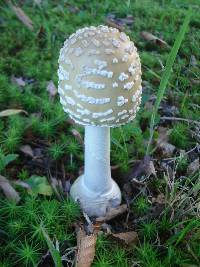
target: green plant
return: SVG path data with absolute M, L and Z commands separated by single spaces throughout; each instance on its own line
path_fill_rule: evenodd
M 9 154 L 5 155 L 2 149 L 0 147 L 0 172 L 2 172 L 10 162 L 14 161 L 18 156 L 17 154 Z
M 149 203 L 147 198 L 146 197 L 141 195 L 142 196 L 137 197 L 134 202 L 133 207 L 133 212 L 135 212 L 141 215 L 145 214 L 149 209 L 150 207 L 150 203 Z
M 15 216 L 19 216 L 21 209 L 21 207 L 20 206 L 16 204 L 16 202 L 10 200 L 4 199 L 6 200 L 1 200 L 1 207 L 0 212 L 1 216 L 7 218 L 7 219 L 10 218 L 14 218 Z
M 25 180 L 29 178 L 29 174 L 28 170 L 24 169 L 20 170 L 18 174 L 18 178 L 21 180 Z
M 48 230 L 49 232 L 51 229 L 52 233 L 51 231 L 52 234 L 54 232 L 54 228 L 57 223 L 58 223 L 58 219 L 59 219 L 61 215 L 59 213 L 59 206 L 60 206 L 58 201 L 54 199 L 50 200 L 45 200 L 41 203 L 40 208 L 41 214 L 41 218 Z
M 139 227 L 139 232 L 143 237 L 144 239 L 148 240 L 152 240 L 156 237 L 157 231 L 157 223 L 154 221 L 150 222 L 145 222 L 141 223 L 141 225 Z
M 26 223 L 28 225 L 30 221 L 33 224 L 38 221 L 39 210 L 40 204 L 39 200 L 34 196 L 32 195 L 25 197 L 24 202 L 21 209 L 21 215 Z
M 40 122 L 38 126 L 39 126 L 39 129 L 38 129 L 41 136 L 47 138 L 52 137 L 55 131 L 55 124 L 53 120 L 45 119 L 41 121 Z
M 112 256 L 114 264 L 112 265 L 119 267 L 123 266 L 124 267 L 128 267 L 128 261 L 127 252 L 125 248 L 119 247 L 114 247 L 111 253 L 112 253 Z
M 150 124 L 150 138 L 147 147 L 146 154 L 149 154 L 150 150 L 150 146 L 151 144 L 154 131 L 155 119 L 156 115 L 162 99 L 164 95 L 170 76 L 173 65 L 177 54 L 183 40 L 183 39 L 188 27 L 192 13 L 192 9 L 191 8 L 188 12 L 183 24 L 176 38 L 175 42 L 167 60 L 165 69 L 162 76 L 159 87 L 155 104 L 152 114 Z
M 80 217 L 81 213 L 81 211 L 79 205 L 70 198 L 68 198 L 62 202 L 62 215 L 64 220 L 66 224 L 66 225 L 70 225 Z
M 15 251 L 16 259 L 17 257 L 17 262 L 19 262 L 24 266 L 37 266 L 38 260 L 39 262 L 39 258 L 40 252 L 39 254 L 39 249 L 38 247 L 33 245 L 33 243 L 29 243 L 26 241 L 23 243 L 22 243 L 16 247 Z
M 149 243 L 147 242 L 145 242 L 138 247 L 136 247 L 136 256 L 139 261 L 142 265 L 142 266 L 147 267 L 161 267 L 161 264 L 158 258 L 158 253 L 156 249 Z
M 58 160 L 59 159 L 64 155 L 64 151 L 65 147 L 63 144 L 59 144 L 55 143 L 53 144 L 49 147 L 48 151 L 50 155 L 54 160 Z
M 65 143 L 67 152 L 73 155 L 78 156 L 78 155 L 80 151 L 80 146 L 78 142 L 73 138 L 71 137 L 68 141 L 67 146 Z
M 187 125 L 183 123 L 176 123 L 174 126 L 170 135 L 170 142 L 173 144 L 177 147 L 181 149 L 186 149 L 189 145 L 189 140 L 190 142 L 189 135 L 189 129 Z
M 16 149 L 19 147 L 21 140 L 21 135 L 18 130 L 19 129 L 14 128 L 10 128 L 4 135 L 4 137 L 3 142 L 2 142 L 5 149 L 6 150 L 9 152 L 13 152 L 17 150 Z
M 56 267 L 60 267 L 64 266 L 62 264 L 62 259 L 60 254 L 58 248 L 55 248 L 54 245 L 49 236 L 43 225 L 42 224 L 40 225 L 44 238 L 46 241 L 52 257 L 55 265 Z
M 93 267 L 109 267 L 113 265 L 113 260 L 108 253 L 104 252 L 102 252 L 102 253 L 96 256 L 96 259 L 93 265 L 95 266 Z

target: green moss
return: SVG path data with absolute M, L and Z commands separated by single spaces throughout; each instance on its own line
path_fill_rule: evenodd
M 187 124 L 182 123 L 179 123 L 175 124 L 170 135 L 170 142 L 177 147 L 181 149 L 186 149 L 188 148 L 190 143 L 189 132 L 189 126 L 188 128 Z
M 149 210 L 150 206 L 150 204 L 147 197 L 140 195 L 142 196 L 137 197 L 134 202 L 132 208 L 133 212 L 135 212 L 139 214 L 139 215 L 143 215 L 144 214 Z
M 48 81 L 53 80 L 57 87 L 57 72 L 59 51 L 67 37 L 80 27 L 91 25 L 105 24 L 107 14 L 112 13 L 118 18 L 124 18 L 130 13 L 133 17 L 133 23 L 129 27 L 125 26 L 125 30 L 138 47 L 142 62 L 144 96 L 142 100 L 142 107 L 135 121 L 117 129 L 112 129 L 111 138 L 112 142 L 111 153 L 111 160 L 113 165 L 118 165 L 123 174 L 130 169 L 129 160 L 144 158 L 149 135 L 149 121 L 151 114 L 151 110 L 146 102 L 152 95 L 156 95 L 158 87 L 170 49 L 143 39 L 139 33 L 145 30 L 164 40 L 172 46 L 189 6 L 194 7 L 189 32 L 185 37 L 174 65 L 170 80 L 168 94 L 165 99 L 165 104 L 174 105 L 179 109 L 178 117 L 195 120 L 199 120 L 200 113 L 198 108 L 200 104 L 198 79 L 199 75 L 199 50 L 200 34 L 198 30 L 200 25 L 199 0 L 153 1 L 146 0 L 142 1 L 135 0 L 122 2 L 118 0 L 108 1 L 70 1 L 58 3 L 54 1 L 42 1 L 39 7 L 24 0 L 22 6 L 15 1 L 33 21 L 35 31 L 30 31 L 16 16 L 7 4 L 2 4 L 0 24 L 0 111 L 10 108 L 24 109 L 29 114 L 2 118 L 0 122 L 0 144 L 4 155 L 14 152 L 18 154 L 19 147 L 30 137 L 36 144 L 38 139 L 45 140 L 49 145 L 46 150 L 49 154 L 50 158 L 56 161 L 64 160 L 67 172 L 77 175 L 79 168 L 83 163 L 83 149 L 71 133 L 72 128 L 77 129 L 83 135 L 84 128 L 70 125 L 57 97 L 50 101 L 46 88 Z M 75 246 L 75 235 L 72 226 L 74 222 L 80 219 L 81 213 L 78 206 L 69 199 L 60 202 L 52 198 L 32 198 L 23 191 L 21 202 L 17 205 L 13 202 L 5 200 L 0 202 L 0 223 L 1 229 L 6 229 L 7 233 L 1 241 L 0 266 L 32 266 L 48 249 L 40 230 L 40 220 L 44 220 L 45 227 L 53 240 L 57 239 L 60 244 L 68 240 L 71 246 Z M 200 254 L 199 246 L 195 235 L 183 237 L 193 250 L 189 252 L 185 246 L 167 245 L 168 236 L 173 235 L 173 227 L 174 223 L 171 219 L 171 214 L 164 210 L 158 221 L 143 222 L 139 228 L 139 232 L 141 245 L 136 250 L 125 248 L 119 244 L 102 236 L 98 236 L 96 248 L 96 255 L 93 266 L 109 266 L 126 267 L 134 265 L 147 266 L 198 266 L 199 263 L 192 254 L 199 258 Z M 180 149 L 191 149 L 197 142 L 189 130 L 194 130 L 193 124 L 174 123 L 170 137 L 170 142 Z M 150 204 L 144 195 L 136 199 L 131 208 L 135 216 L 146 216 L 151 211 Z M 177 173 L 185 174 L 190 159 L 181 158 L 177 163 Z M 162 175 L 152 186 L 163 192 L 166 185 Z M 26 166 L 22 166 L 20 171 L 15 175 L 22 180 L 26 180 L 29 175 Z M 11 76 L 20 77 L 26 82 L 25 86 L 19 86 L 11 81 Z M 195 56 L 198 65 L 192 66 L 190 61 L 191 55 Z M 161 246 L 157 246 L 157 240 L 155 235 L 157 231 L 161 241 Z M 161 112 L 156 113 L 156 123 L 159 123 Z M 79 8 L 77 12 L 70 11 L 75 6 Z M 152 141 L 157 139 L 156 132 Z M 156 145 L 153 141 L 152 149 Z

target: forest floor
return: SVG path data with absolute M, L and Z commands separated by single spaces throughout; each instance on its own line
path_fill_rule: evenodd
M 1 3 L 0 10 L 0 248 L 0 267 L 25 266 L 74 266 L 78 258 L 79 266 L 108 267 L 140 267 L 196 267 L 200 266 L 200 175 L 199 170 L 200 136 L 200 4 L 198 0 L 122 1 L 117 0 L 91 1 L 82 0 L 72 1 L 21 0 Z M 128 34 L 138 49 L 141 58 L 143 95 L 141 108 L 133 122 L 111 130 L 111 156 L 112 176 L 120 186 L 123 197 L 122 206 L 104 218 L 93 219 L 82 213 L 78 205 L 68 197 L 69 189 L 72 183 L 83 171 L 83 137 L 84 129 L 74 124 L 63 111 L 57 93 L 57 75 L 59 51 L 67 37 L 79 28 L 86 26 L 104 24 L 118 28 Z M 175 41 L 187 15 L 190 7 L 192 11 L 190 22 L 172 68 L 171 74 L 166 86 L 162 87 L 160 82 L 164 79 L 166 63 Z M 152 115 L 155 111 L 156 116 L 152 125 Z M 156 102 L 160 97 L 161 103 Z M 87 248 L 82 250 L 85 243 Z

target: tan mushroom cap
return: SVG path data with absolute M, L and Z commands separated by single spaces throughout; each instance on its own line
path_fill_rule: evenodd
M 63 106 L 65 112 L 69 113 L 70 117 L 79 124 L 84 125 L 90 125 L 116 127 L 124 124 L 134 119 L 140 104 L 142 91 L 141 82 L 141 66 L 139 56 L 133 42 L 129 38 L 125 33 L 121 32 L 114 28 L 103 26 L 95 27 L 91 26 L 79 30 L 70 36 L 65 42 L 63 47 L 60 52 L 58 73 L 59 79 L 59 84 L 58 91 L 60 95 L 60 101 Z

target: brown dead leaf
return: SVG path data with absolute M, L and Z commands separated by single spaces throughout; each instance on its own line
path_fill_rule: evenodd
M 6 197 L 10 200 L 11 200 L 17 203 L 20 201 L 20 198 L 18 193 L 12 186 L 8 180 L 4 176 L 0 175 L 0 188 L 3 192 Z
M 24 145 L 20 147 L 20 151 L 29 156 L 32 158 L 34 157 L 34 153 L 31 147 L 29 146 L 31 145 Z
M 158 139 L 156 141 L 156 147 L 159 149 L 163 156 L 168 157 L 172 156 L 173 153 L 176 148 L 175 146 L 169 143 L 168 144 L 169 137 L 171 130 L 168 129 L 164 127 L 158 127 L 158 131 L 159 135 Z
M 24 87 L 26 84 L 22 77 L 16 77 L 13 75 L 12 74 L 11 81 L 12 83 L 22 87 Z
M 120 31 L 124 31 L 124 27 L 118 24 L 114 21 L 108 18 L 107 17 L 106 24 L 110 27 L 116 28 Z
M 76 129 L 72 129 L 71 131 L 74 137 L 76 138 L 80 145 L 84 145 L 84 142 L 81 135 Z
M 105 216 L 100 217 L 96 218 L 96 221 L 99 222 L 108 221 L 122 214 L 128 210 L 126 209 L 128 209 L 126 204 L 122 204 L 124 205 L 121 205 L 115 208 L 111 208 L 106 214 Z
M 97 237 L 98 236 L 93 234 L 91 235 L 86 235 L 85 231 L 80 227 L 79 228 L 77 232 L 77 246 L 78 248 L 76 260 L 76 267 L 90 267 L 94 259 L 95 253 L 95 248 Z
M 141 32 L 141 36 L 142 36 L 144 40 L 152 42 L 162 47 L 166 46 L 169 47 L 169 45 L 163 40 L 148 32 L 144 31 Z
M 14 12 L 17 17 L 26 27 L 32 31 L 33 31 L 34 27 L 33 29 L 33 23 L 32 21 L 25 13 L 20 7 L 15 6 L 10 3 L 9 4 L 11 8 Z
M 187 174 L 190 175 L 191 175 L 200 170 L 200 163 L 199 158 L 197 158 L 192 162 L 190 163 L 187 169 Z
M 5 117 L 18 114 L 21 113 L 25 113 L 27 116 L 28 114 L 25 110 L 17 109 L 5 109 L 7 110 L 0 111 L 0 117 Z
M 125 25 L 126 27 L 130 27 L 132 26 L 134 22 L 134 18 L 133 16 L 129 14 L 125 17 L 121 18 L 116 16 L 115 14 L 111 13 L 110 12 L 107 16 L 106 20 L 106 24 L 111 27 L 113 27 L 119 29 L 120 31 L 124 31 L 125 29 Z
M 51 98 L 55 97 L 56 93 L 57 95 L 57 89 L 53 81 L 51 80 L 47 82 L 47 90 L 49 93 L 50 97 L 53 97 Z
M 130 175 L 129 175 L 132 181 L 135 177 L 136 178 L 142 175 L 146 175 L 148 176 L 152 175 L 156 176 L 156 172 L 155 169 L 154 164 L 150 156 L 145 156 L 140 162 L 140 163 L 135 166 L 132 171 Z
M 111 235 L 121 240 L 127 245 L 137 244 L 138 242 L 138 236 L 137 232 L 133 231 L 129 231 L 131 232 L 125 232 L 114 234 Z
M 152 199 L 152 203 L 165 204 L 166 203 L 165 199 L 165 195 L 163 193 L 159 193 L 161 194 L 157 195 L 157 197 L 153 197 Z

